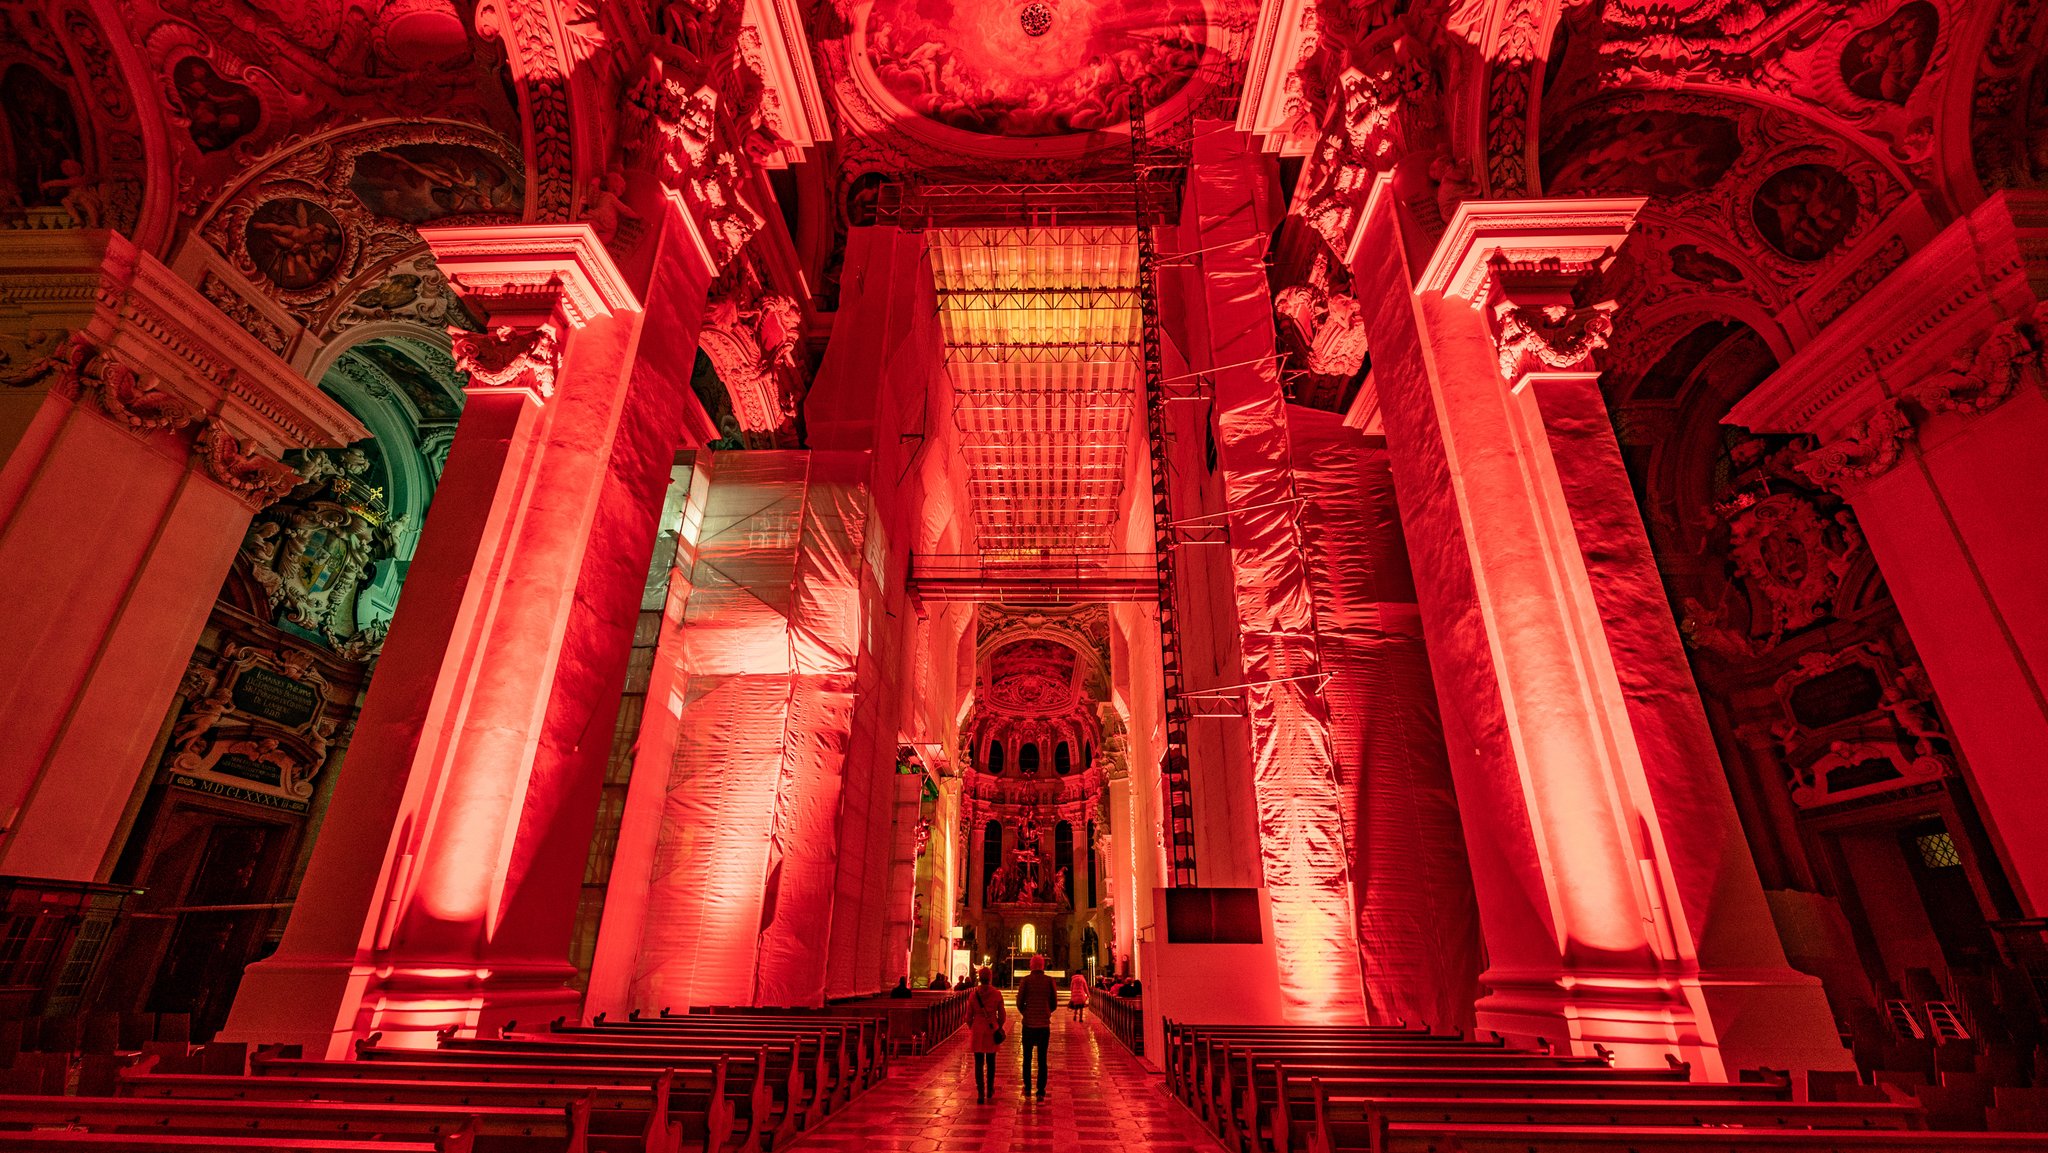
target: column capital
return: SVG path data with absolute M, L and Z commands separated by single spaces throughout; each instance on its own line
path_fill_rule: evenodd
M 457 365 L 469 375 L 471 387 L 493 391 L 523 391 L 538 403 L 553 396 L 568 333 L 615 314 L 640 312 L 641 304 L 588 222 L 480 226 L 429 227 L 420 230 L 437 263 L 464 296 L 488 321 L 484 333 L 450 327 Z
M 110 418 L 141 433 L 181 430 L 203 421 L 227 421 L 259 451 L 273 458 L 293 449 L 346 444 L 370 435 L 345 409 L 236 324 L 223 322 L 217 307 L 165 265 L 117 233 L 101 230 L 23 232 L 0 249 L 0 298 L 13 306 L 0 322 L 0 384 L 25 388 L 42 387 L 75 400 L 87 396 Z
M 1760 432 L 1805 433 L 1831 444 L 1880 435 L 1893 420 L 1879 410 L 1889 404 L 1902 409 L 1907 437 L 1928 415 L 1981 413 L 1999 405 L 2040 363 L 2048 314 L 2048 192 L 2003 191 L 1964 217 L 1953 222 L 1793 355 L 1733 407 L 1723 422 Z
M 579 328 L 615 313 L 639 312 L 642 305 L 589 223 L 580 222 L 478 226 L 423 227 L 418 231 L 433 253 L 438 266 L 468 299 L 482 307 L 494 326 L 533 327 L 558 312 L 568 327 Z
M 1610 266 L 1645 200 L 1633 197 L 1536 201 L 1465 201 L 1460 205 L 1413 291 L 1419 294 L 1434 293 L 1448 300 L 1461 300 L 1487 315 L 1501 379 L 1518 390 L 1537 376 L 1592 373 L 1592 353 L 1606 347 L 1614 329 L 1615 301 L 1578 304 L 1577 291 Z
M 1640 197 L 1492 201 L 1468 200 L 1461 203 L 1413 290 L 1463 300 L 1476 309 L 1484 308 L 1500 293 L 1516 288 L 1537 289 L 1545 282 L 1563 278 L 1565 287 L 1610 265 L 1646 200 Z

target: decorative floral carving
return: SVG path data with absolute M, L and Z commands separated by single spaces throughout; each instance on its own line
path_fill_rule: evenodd
M 743 8 L 736 0 L 714 0 L 705 8 L 676 3 L 664 6 L 662 36 L 654 41 L 637 77 L 627 89 L 622 125 L 622 147 L 628 165 L 652 172 L 667 187 L 681 191 L 697 219 L 717 267 L 724 269 L 767 221 L 748 198 L 748 165 L 780 153 L 780 142 L 769 127 L 762 107 L 762 79 L 736 48 Z
M 74 396 L 91 397 L 108 416 L 139 433 L 180 429 L 199 421 L 205 413 L 197 404 L 160 388 L 112 355 L 94 347 L 82 334 L 73 334 L 69 348 L 60 353 L 61 361 L 56 367 L 56 389 Z
M 1997 326 L 1983 341 L 1958 354 L 1947 366 L 1907 390 L 1905 395 L 1929 414 L 1952 413 L 1975 414 L 1991 411 L 2011 396 L 2030 369 L 2042 363 L 2043 351 L 2040 333 L 2032 325 L 2011 319 Z
M 1593 352 L 1606 347 L 1614 329 L 1613 314 L 1619 306 L 1612 300 L 1577 308 L 1557 303 L 1533 308 L 1518 305 L 1511 299 L 1502 299 L 1494 305 L 1499 370 L 1503 378 L 1513 384 L 1529 371 L 1578 369 L 1584 367 Z
M 561 351 L 559 330 L 555 322 L 547 321 L 527 329 L 503 324 L 479 333 L 450 328 L 457 366 L 469 376 L 470 384 L 498 388 L 527 388 L 543 399 L 553 396 Z
M 1324 45 L 1304 70 L 1304 90 L 1324 108 L 1321 140 L 1305 174 L 1311 191 L 1302 202 L 1304 217 L 1333 253 L 1344 254 L 1367 192 L 1378 173 L 1392 168 L 1401 154 L 1433 144 L 1439 127 L 1437 78 L 1421 39 L 1400 22 L 1370 30 L 1360 29 L 1350 13 L 1319 8 Z
M 1890 470 L 1897 462 L 1913 430 L 1912 422 L 1897 399 L 1888 399 L 1877 406 L 1868 417 L 1852 426 L 1842 437 L 1815 450 L 1794 466 L 1814 484 L 1837 490 L 1844 484 L 1874 478 Z
M 385 492 L 371 482 L 372 461 L 361 448 L 306 452 L 290 497 L 268 508 L 253 521 L 241 546 L 241 557 L 281 621 L 325 638 L 338 651 L 361 660 L 381 647 L 384 622 L 359 622 L 357 600 L 376 563 L 395 554 L 394 540 L 405 528 L 403 518 L 389 519 Z
M 291 492 L 301 479 L 291 467 L 256 451 L 249 445 L 239 441 L 217 421 L 209 421 L 201 427 L 193 448 L 209 476 L 239 497 L 253 509 L 260 510 Z
M 522 107 L 529 130 L 529 146 L 534 174 L 534 219 L 541 221 L 568 220 L 575 190 L 568 71 L 563 46 L 556 42 L 552 6 L 543 0 L 492 0 L 478 6 L 476 21 L 479 34 L 504 40 L 515 63 Z
M 282 354 L 288 343 L 283 329 L 262 314 L 257 308 L 210 271 L 201 279 L 200 292 L 227 317 L 273 351 Z
M 29 385 L 43 378 L 57 365 L 59 357 L 71 347 L 66 331 L 59 330 L 31 330 L 23 337 L 0 331 L 0 385 L 19 387 Z
M 1796 466 L 1809 479 L 1832 488 L 1882 475 L 1896 464 L 1921 419 L 1939 414 L 1975 415 L 1990 411 L 2012 396 L 2023 379 L 2039 373 L 2048 356 L 2042 317 L 2038 315 L 2002 321 L 1980 340 L 1952 358 L 1948 365 L 1882 402 L 1837 440 L 1815 451 Z

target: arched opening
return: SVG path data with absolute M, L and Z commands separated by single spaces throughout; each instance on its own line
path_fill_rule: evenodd
M 987 771 L 992 774 L 1000 774 L 1004 771 L 1005 763 L 1005 755 L 1003 746 L 1000 740 L 991 740 L 988 747 L 987 760 Z
M 1062 820 L 1056 823 L 1054 830 L 1054 865 L 1057 891 L 1062 905 L 1072 907 L 1074 899 L 1073 883 L 1074 843 L 1073 827 L 1070 822 Z
M 1090 867 L 1087 873 L 1086 890 L 1086 908 L 1094 908 L 1098 905 L 1097 888 L 1097 879 L 1100 872 L 1099 862 L 1093 854 L 1097 842 L 1095 821 L 1091 818 L 1087 824 L 1087 847 L 1090 854 Z
M 984 835 L 982 875 L 983 893 L 987 894 L 990 883 L 1001 864 L 1003 856 L 1003 831 L 1001 823 L 996 820 L 991 820 L 986 823 Z
M 1027 775 L 1036 773 L 1040 766 L 1040 759 L 1038 745 L 1034 742 L 1027 742 L 1022 747 L 1019 754 L 1019 771 Z
M 1054 766 L 1056 773 L 1063 776 L 1069 774 L 1073 769 L 1070 747 L 1067 742 L 1063 741 L 1056 745 L 1054 752 Z

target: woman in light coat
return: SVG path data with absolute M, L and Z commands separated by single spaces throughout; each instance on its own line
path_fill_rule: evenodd
M 978 983 L 969 995 L 968 1021 L 971 1046 L 974 1059 L 978 1103 L 993 1099 L 995 1092 L 996 1053 L 1004 1034 L 1006 1011 L 1002 994 L 993 985 L 991 968 L 983 967 L 978 973 Z

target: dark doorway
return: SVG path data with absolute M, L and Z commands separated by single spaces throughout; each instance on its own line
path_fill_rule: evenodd
M 1906 826 L 1900 834 L 1900 845 L 1942 955 L 1952 970 L 1983 970 L 1993 960 L 1993 945 L 1982 910 L 1957 847 L 1942 819 L 1933 818 Z

